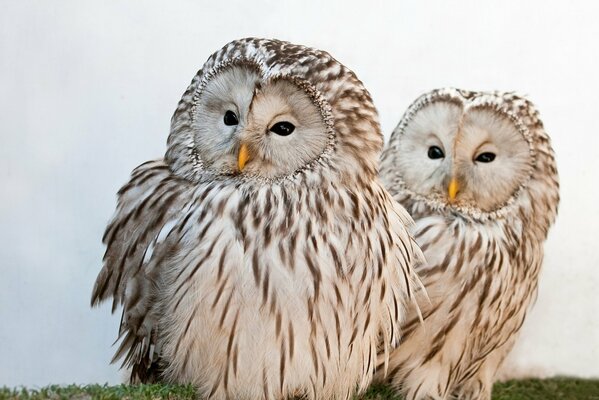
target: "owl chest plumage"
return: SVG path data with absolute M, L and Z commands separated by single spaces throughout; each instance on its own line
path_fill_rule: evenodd
M 455 315 L 466 312 L 473 320 L 471 328 L 485 330 L 493 337 L 509 322 L 526 309 L 526 303 L 521 311 L 520 305 L 528 302 L 536 287 L 540 261 L 539 248 L 525 239 L 519 231 L 510 226 L 508 221 L 495 221 L 487 224 L 443 217 L 432 216 L 416 221 L 415 240 L 422 245 L 427 261 L 426 266 L 419 271 L 432 298 L 436 297 L 440 290 L 446 297 L 449 291 L 455 298 L 455 302 L 449 305 L 449 310 Z
M 406 380 L 419 381 L 421 373 L 439 374 L 439 380 L 448 386 L 444 389 L 459 387 L 477 374 L 488 357 L 495 357 L 494 364 L 499 364 L 512 346 L 515 336 L 522 324 L 527 310 L 536 293 L 538 274 L 542 258 L 542 251 L 539 244 L 532 241 L 523 231 L 525 227 L 521 221 L 508 218 L 486 223 L 464 219 L 455 215 L 441 215 L 421 212 L 417 207 L 412 207 L 416 224 L 414 228 L 415 241 L 421 246 L 427 261 L 418 271 L 428 293 L 428 300 L 422 301 L 423 323 L 413 312 L 403 328 L 406 342 L 399 348 L 395 374 L 402 370 Z M 433 390 L 444 393 L 441 387 Z M 449 369 L 440 368 L 445 364 Z
M 346 384 L 349 379 L 359 385 L 366 385 L 374 368 L 378 335 L 381 330 L 386 304 L 370 300 L 383 298 L 387 271 L 374 268 L 381 256 L 379 240 L 382 234 L 364 212 L 369 202 L 350 191 L 332 189 L 325 184 L 323 192 L 304 188 L 224 186 L 209 184 L 198 190 L 176 218 L 175 227 L 162 243 L 169 255 L 163 267 L 164 273 L 158 284 L 158 302 L 161 306 L 157 345 L 160 350 L 166 376 L 196 384 L 203 394 L 219 397 L 278 397 L 292 395 L 324 396 L 345 391 L 350 396 L 354 386 Z M 248 393 L 259 388 L 265 393 Z

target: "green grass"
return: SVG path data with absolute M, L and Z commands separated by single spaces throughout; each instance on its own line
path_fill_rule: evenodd
M 493 391 L 493 400 L 529 400 L 527 399 L 570 400 L 580 399 L 589 400 L 599 400 L 599 380 L 589 380 L 565 378 L 555 378 L 553 379 L 541 380 L 537 379 L 508 381 L 508 382 L 496 384 Z
M 101 400 L 126 399 L 133 400 L 152 400 L 157 399 L 180 400 L 192 400 L 195 396 L 195 392 L 192 386 L 164 385 L 119 385 L 115 386 L 101 385 L 92 385 L 84 386 L 71 385 L 67 386 L 49 386 L 38 390 L 28 389 L 12 389 L 4 388 L 0 389 L 0 400 L 16 399 L 23 400 L 40 400 L 44 399 L 61 400 L 65 399 L 82 400 L 94 399 Z
M 103 385 L 95 385 L 83 386 L 72 385 L 68 386 L 50 386 L 40 389 L 18 389 L 0 388 L 0 400 L 40 400 L 44 399 L 59 400 L 67 399 L 80 400 L 111 400 L 116 399 L 139 400 L 189 400 L 194 399 L 195 393 L 191 386 L 164 385 L 138 385 L 134 386 L 124 385 L 111 386 Z M 493 393 L 493 400 L 599 400 L 599 380 L 588 380 L 564 378 L 553 378 L 555 379 L 540 380 L 536 379 L 513 381 L 496 384 Z M 382 386 L 374 386 L 359 400 L 402 400 L 388 388 Z

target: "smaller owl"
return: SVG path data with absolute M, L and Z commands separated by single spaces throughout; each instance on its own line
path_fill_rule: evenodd
M 531 102 L 513 93 L 487 93 L 441 88 L 422 96 L 412 104 L 394 132 L 382 158 L 381 177 L 394 198 L 406 207 L 416 221 L 413 233 L 428 262 L 417 269 L 429 295 L 421 301 L 422 323 L 415 308 L 402 327 L 404 336 L 400 347 L 392 352 L 387 379 L 409 399 L 489 399 L 497 370 L 512 346 L 536 293 L 539 273 L 543 257 L 543 243 L 556 216 L 559 199 L 558 177 L 553 151 L 538 114 Z

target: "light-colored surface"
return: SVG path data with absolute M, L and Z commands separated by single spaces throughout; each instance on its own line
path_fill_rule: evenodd
M 377 3 L 338 1 L 314 6 L 303 3 L 230 1 L 201 4 L 197 2 L 169 2 L 169 7 L 147 2 L 40 2 L 3 0 L 0 16 L 0 176 L 3 182 L 0 200 L 0 385 L 64 383 L 117 382 L 121 376 L 116 367 L 108 365 L 120 315 L 110 317 L 108 306 L 92 311 L 87 304 L 104 249 L 99 240 L 115 206 L 115 193 L 136 164 L 163 155 L 170 118 L 180 96 L 195 73 L 209 55 L 230 40 L 247 36 L 276 37 L 328 50 L 357 73 L 374 96 L 386 135 L 390 134 L 407 106 L 421 93 L 436 87 L 453 86 L 478 90 L 516 90 L 528 94 L 537 105 L 556 151 L 563 191 L 559 217 L 549 237 L 538 302 L 527 321 L 508 369 L 520 375 L 559 374 L 599 377 L 599 270 L 599 253 L 595 249 L 599 233 L 597 132 L 599 55 L 597 48 L 599 4 L 588 2 L 503 1 L 499 3 L 424 1 Z

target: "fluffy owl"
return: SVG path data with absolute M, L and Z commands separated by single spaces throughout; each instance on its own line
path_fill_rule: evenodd
M 428 261 L 416 269 L 429 295 L 418 296 L 424 321 L 420 321 L 415 309 L 402 326 L 403 336 L 401 345 L 390 355 L 388 380 L 409 399 L 490 399 L 495 373 L 512 346 L 536 293 L 539 273 L 543 257 L 543 243 L 556 216 L 559 199 L 557 170 L 553 151 L 538 114 L 531 102 L 513 93 L 486 93 L 443 88 L 423 95 L 410 106 L 393 134 L 382 158 L 381 177 L 396 200 L 406 207 L 416 221 L 413 234 Z
M 142 164 L 134 170 L 130 180 L 119 192 L 117 211 L 103 238 L 107 248 L 104 263 L 93 290 L 92 305 L 113 297 L 113 308 L 124 305 L 119 337 L 121 342 L 115 356 L 132 369 L 132 381 L 193 383 L 203 398 L 349 398 L 358 390 L 366 388 L 375 373 L 377 350 L 394 348 L 399 338 L 399 325 L 417 279 L 412 269 L 422 255 L 406 228 L 412 218 L 390 196 L 378 179 L 378 162 L 384 143 L 371 97 L 356 76 L 327 53 L 281 41 L 250 38 L 232 42 L 210 57 L 186 90 L 172 118 L 165 159 Z

